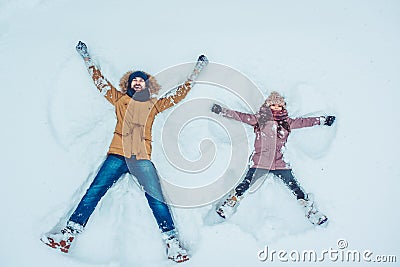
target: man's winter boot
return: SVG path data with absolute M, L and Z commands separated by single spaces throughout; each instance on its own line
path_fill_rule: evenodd
M 306 195 L 307 199 L 298 199 L 298 203 L 304 208 L 306 217 L 312 224 L 317 225 L 322 225 L 326 226 L 328 220 L 327 216 L 320 212 L 317 208 L 313 199 L 313 195 L 311 194 Z
M 218 215 L 225 219 L 229 218 L 230 217 L 235 213 L 238 206 L 239 206 L 239 201 L 244 197 L 239 195 L 235 193 L 231 193 L 219 207 L 217 207 L 216 211 Z
M 41 241 L 50 247 L 58 250 L 65 253 L 68 253 L 70 248 L 71 244 L 77 235 L 81 233 L 84 229 L 83 226 L 77 223 L 70 221 L 69 220 L 66 227 L 59 232 L 57 233 L 49 233 L 42 236 Z
M 166 253 L 169 259 L 170 259 L 178 263 L 187 261 L 189 258 L 187 251 L 182 247 L 178 238 L 178 235 L 176 230 L 175 229 L 167 232 L 162 233 L 162 237 L 166 245 Z

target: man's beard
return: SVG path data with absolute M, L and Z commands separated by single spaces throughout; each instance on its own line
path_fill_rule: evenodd
M 149 92 L 148 88 L 144 88 L 143 90 L 139 91 L 137 91 L 133 94 L 132 99 L 136 100 L 137 101 L 144 102 L 149 100 L 150 98 L 150 90 Z

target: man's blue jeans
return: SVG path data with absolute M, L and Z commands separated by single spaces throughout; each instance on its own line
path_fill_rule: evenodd
M 129 159 L 118 155 L 109 154 L 97 174 L 92 183 L 69 220 L 85 226 L 100 200 L 111 187 L 114 183 L 118 181 L 122 175 L 129 172 L 137 178 L 139 183 L 145 190 L 145 196 L 161 231 L 164 232 L 172 230 L 175 228 L 169 208 L 165 203 L 157 172 L 153 163 L 149 160 L 136 160 L 135 156 Z

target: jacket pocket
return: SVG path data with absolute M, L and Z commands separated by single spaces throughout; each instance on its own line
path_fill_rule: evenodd
M 148 155 L 150 156 L 152 152 L 152 140 L 147 138 L 144 139 L 145 143 L 145 148 Z

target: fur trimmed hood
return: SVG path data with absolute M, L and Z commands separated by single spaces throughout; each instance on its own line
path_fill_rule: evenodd
M 150 93 L 150 95 L 158 95 L 159 91 L 160 91 L 161 87 L 158 83 L 154 76 L 151 75 L 146 72 L 142 71 L 149 77 L 147 81 L 146 80 L 146 85 L 149 89 Z M 127 72 L 121 77 L 119 84 L 120 89 L 123 94 L 126 94 L 127 90 L 129 76 L 135 71 L 132 70 Z

